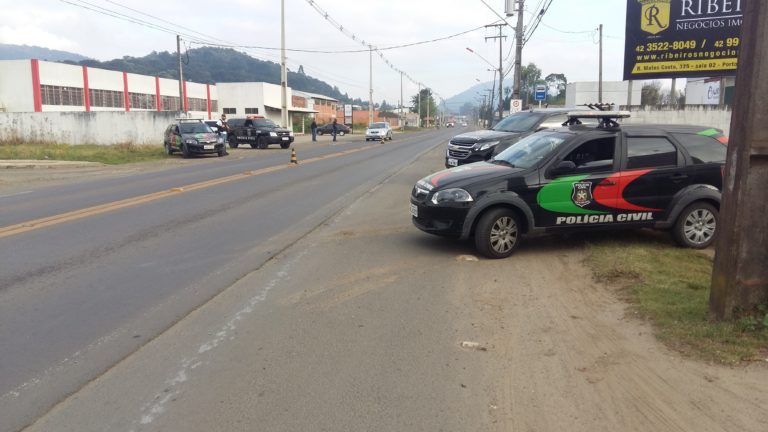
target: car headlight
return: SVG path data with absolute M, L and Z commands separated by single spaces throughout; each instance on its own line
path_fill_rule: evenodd
M 294 132 L 292 131 L 290 131 L 289 134 L 289 136 L 293 137 L 294 136 Z
M 431 202 L 436 205 L 441 203 L 448 202 L 469 202 L 474 201 L 472 197 L 466 190 L 458 188 L 452 188 L 439 191 L 432 196 Z
M 486 150 L 500 143 L 498 142 L 500 141 L 492 141 L 490 142 L 479 144 L 476 145 L 478 151 L 481 151 Z
M 185 144 L 194 145 L 198 145 L 198 141 L 194 139 L 187 139 L 183 142 L 185 142 Z
M 277 133 L 275 132 L 271 132 L 269 133 L 271 137 L 276 137 L 277 135 Z

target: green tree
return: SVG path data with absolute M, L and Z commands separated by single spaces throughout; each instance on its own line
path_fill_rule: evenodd
M 418 113 L 423 124 L 427 116 L 427 112 L 429 112 L 429 116 L 434 118 L 437 111 L 437 105 L 429 89 L 423 89 L 411 98 L 411 107 L 410 111 L 415 113 L 418 112 L 419 100 L 419 94 L 421 95 L 421 112 Z
M 534 63 L 530 63 L 521 69 L 521 97 L 525 102 L 526 106 L 530 101 L 536 85 L 537 84 L 545 83 L 541 80 L 542 72 Z
M 652 82 L 644 84 L 641 90 L 641 105 L 646 106 L 656 106 L 660 105 L 661 101 L 661 81 L 652 81 Z
M 561 73 L 551 73 L 544 78 L 545 82 L 549 89 L 555 89 L 557 92 L 553 99 L 552 103 L 560 104 L 564 104 L 566 90 L 567 86 L 567 79 L 565 75 Z

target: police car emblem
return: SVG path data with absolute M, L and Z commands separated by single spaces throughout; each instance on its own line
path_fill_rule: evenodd
M 592 182 L 577 182 L 573 184 L 572 202 L 580 207 L 584 207 L 588 205 L 592 202 L 592 195 L 591 190 Z

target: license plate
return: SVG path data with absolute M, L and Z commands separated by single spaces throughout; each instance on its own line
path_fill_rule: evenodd
M 410 204 L 410 214 L 414 217 L 418 217 L 418 208 L 416 205 L 412 204 Z
M 213 145 L 204 145 L 204 149 L 207 150 L 209 150 L 214 149 L 215 146 Z
M 450 158 L 446 161 L 448 161 L 448 165 L 453 166 L 458 166 L 458 160 L 456 159 Z
M 282 137 L 283 142 L 284 141 L 288 141 L 289 139 L 289 137 Z

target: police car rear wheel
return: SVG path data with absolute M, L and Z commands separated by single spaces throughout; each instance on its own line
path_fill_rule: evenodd
M 475 235 L 475 244 L 478 251 L 483 255 L 487 257 L 496 259 L 505 258 L 511 255 L 519 244 L 520 238 L 519 222 L 516 214 L 508 209 L 501 208 L 494 209 L 484 214 L 480 219 L 476 228 Z
M 715 207 L 705 202 L 696 202 L 685 208 L 679 215 L 673 231 L 673 237 L 680 246 L 698 249 L 702 249 L 711 245 L 714 241 L 716 236 L 719 213 Z
M 165 151 L 167 155 L 171 155 L 173 154 L 173 150 L 169 143 L 165 143 L 164 145 L 165 147 Z
M 238 148 L 239 144 L 234 136 L 229 139 L 229 146 L 232 148 Z

